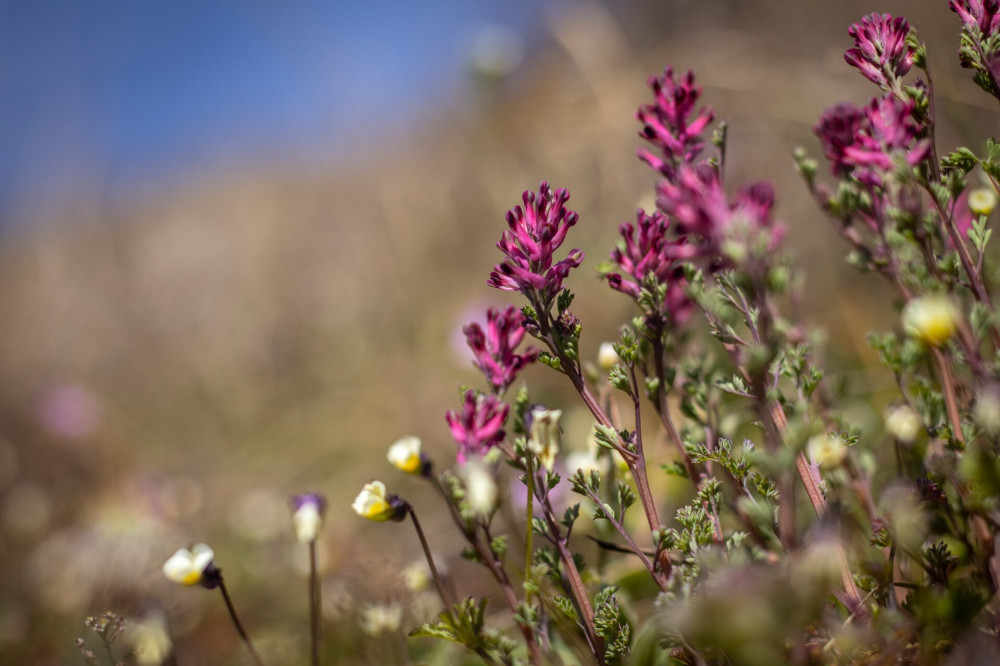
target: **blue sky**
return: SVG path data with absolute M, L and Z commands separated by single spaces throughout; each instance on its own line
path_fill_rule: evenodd
M 501 24 L 530 36 L 540 3 L 530 1 L 437 0 L 414 2 L 214 0 L 0 0 L 0 226 L 7 226 L 13 215 L 70 200 L 78 190 L 110 197 L 159 180 L 235 164 L 287 160 L 329 159 L 340 147 L 378 141 L 381 127 L 403 125 L 448 99 L 459 86 L 464 71 L 459 46 L 465 37 L 488 24 Z

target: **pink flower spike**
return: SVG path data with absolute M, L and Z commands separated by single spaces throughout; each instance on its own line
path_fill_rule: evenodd
M 1000 0 L 949 0 L 949 8 L 959 15 L 966 30 L 978 29 L 984 39 L 993 35 L 1000 27 Z
M 667 67 L 660 77 L 651 77 L 648 82 L 654 93 L 654 104 L 641 106 L 635 115 L 643 126 L 640 136 L 658 149 L 662 156 L 655 155 L 647 149 L 639 149 L 639 158 L 671 180 L 680 166 L 693 163 L 699 156 L 704 144 L 701 134 L 714 118 L 714 112 L 706 106 L 695 112 L 696 104 L 702 89 L 694 84 L 694 74 L 689 71 L 679 81 L 675 81 L 673 68 Z
M 461 412 L 449 411 L 445 415 L 453 437 L 458 444 L 457 461 L 462 465 L 470 455 L 480 457 L 502 441 L 505 435 L 503 426 L 509 411 L 509 406 L 491 395 L 478 395 L 472 389 L 465 393 L 463 406 Z
M 854 38 L 855 48 L 847 50 L 844 57 L 847 63 L 855 67 L 868 79 L 887 91 L 898 88 L 900 79 L 912 68 L 915 50 L 906 43 L 906 38 L 910 30 L 908 22 L 902 17 L 893 18 L 888 14 L 873 13 L 862 18 L 860 22 L 850 26 L 848 34 Z
M 577 223 L 579 214 L 564 207 L 570 196 L 566 189 L 551 190 L 547 182 L 542 182 L 537 193 L 525 191 L 522 198 L 524 207 L 516 206 L 508 212 L 506 217 L 509 229 L 504 232 L 497 246 L 508 259 L 494 267 L 487 284 L 497 289 L 522 292 L 526 295 L 538 292 L 543 303 L 549 303 L 562 288 L 562 280 L 566 278 L 570 270 L 582 262 L 585 253 L 577 249 L 571 250 L 565 259 L 553 264 L 553 255 L 563 242 L 569 229 Z
M 497 393 L 503 393 L 514 381 L 521 370 L 536 359 L 539 352 L 535 347 L 529 347 L 524 354 L 518 355 L 514 351 L 524 336 L 523 315 L 513 306 L 508 306 L 502 310 L 491 308 L 487 309 L 486 331 L 476 321 L 463 328 L 467 342 L 474 355 L 474 364 L 486 377 Z

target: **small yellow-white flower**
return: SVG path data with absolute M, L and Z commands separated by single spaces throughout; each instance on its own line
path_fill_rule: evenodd
M 373 481 L 365 485 L 352 504 L 353 510 L 360 516 L 374 521 L 401 520 L 405 517 L 405 503 L 396 496 L 387 495 L 385 485 L 379 481 Z
M 605 342 L 599 346 L 597 357 L 597 363 L 604 371 L 610 371 L 616 363 L 620 361 L 619 355 L 615 352 L 613 343 Z
M 214 551 L 206 544 L 200 543 L 194 545 L 191 549 L 181 548 L 163 564 L 163 572 L 168 579 L 174 582 L 188 586 L 196 585 L 200 583 L 207 569 L 211 566 L 214 559 Z
M 845 442 L 840 438 L 831 434 L 822 434 L 811 437 L 807 444 L 807 449 L 811 460 L 822 468 L 831 468 L 839 466 L 846 459 L 848 451 Z
M 421 455 L 421 441 L 418 437 L 412 436 L 408 436 L 400 439 L 391 445 L 388 451 L 387 456 L 388 461 L 395 467 L 409 474 L 419 474 L 422 472 L 423 462 Z
M 998 197 L 996 191 L 991 187 L 983 187 L 973 189 L 969 192 L 968 199 L 968 205 L 970 210 L 977 215 L 989 215 L 997 205 L 998 201 Z
M 885 426 L 888 433 L 901 443 L 910 444 L 915 441 L 922 427 L 922 422 L 919 414 L 912 408 L 907 405 L 899 405 L 889 409 L 885 418 Z
M 165 663 L 173 650 L 173 643 L 170 637 L 165 620 L 161 617 L 155 616 L 140 621 L 133 625 L 129 632 L 132 644 L 135 648 L 134 656 L 135 662 L 141 666 L 159 666 Z
M 941 295 L 930 295 L 911 300 L 905 307 L 902 314 L 903 325 L 907 333 L 932 346 L 942 346 L 953 336 L 957 329 L 960 315 L 956 306 L 948 297 Z
M 560 448 L 560 421 L 562 414 L 562 410 L 548 410 L 543 407 L 536 407 L 531 410 L 527 445 L 530 451 L 536 455 L 543 466 L 551 470 L 554 464 L 555 458 Z
M 298 541 L 306 544 L 316 541 L 323 522 L 323 515 L 325 511 L 326 503 L 324 496 L 314 493 L 307 493 L 293 497 L 292 501 L 293 513 L 293 525 Z
M 408 590 L 412 592 L 419 592 L 429 587 L 431 580 L 431 576 L 428 566 L 425 561 L 420 560 L 407 565 L 401 572 L 404 583 Z

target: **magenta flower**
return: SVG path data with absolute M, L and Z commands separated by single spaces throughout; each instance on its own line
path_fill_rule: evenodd
M 855 167 L 854 176 L 865 185 L 883 187 L 882 173 L 892 170 L 897 160 L 914 167 L 926 160 L 932 146 L 927 138 L 919 138 L 924 130 L 913 117 L 915 103 L 911 100 L 904 103 L 891 95 L 874 99 L 864 111 L 865 120 L 855 135 L 854 142 L 843 149 L 843 162 Z
M 855 48 L 847 50 L 844 57 L 847 63 L 857 68 L 861 74 L 887 91 L 898 87 L 898 80 L 909 71 L 913 63 L 914 49 L 905 42 L 910 29 L 907 19 L 900 17 L 893 19 L 889 14 L 873 13 L 862 18 L 860 22 L 851 25 L 848 31 L 849 35 L 854 38 Z
M 509 411 L 509 406 L 498 400 L 495 396 L 478 394 L 470 389 L 465 394 L 462 412 L 448 411 L 446 417 L 453 437 L 458 444 L 457 461 L 463 465 L 469 456 L 481 456 L 504 439 L 505 434 L 503 426 Z
M 639 135 L 659 150 L 663 157 L 655 155 L 647 149 L 638 149 L 639 157 L 653 168 L 669 179 L 673 179 L 679 166 L 693 163 L 700 153 L 704 143 L 701 134 L 714 117 L 714 112 L 706 106 L 695 112 L 695 106 L 702 89 L 695 85 L 693 72 L 688 71 L 680 81 L 675 81 L 673 68 L 667 67 L 660 77 L 651 77 L 648 82 L 654 93 L 654 103 L 640 107 L 635 116 L 644 126 Z
M 695 249 L 687 245 L 685 238 L 673 240 L 667 238 L 669 222 L 663 214 L 655 212 L 651 215 L 640 209 L 637 213 L 636 226 L 624 222 L 619 228 L 624 244 L 611 252 L 611 259 L 623 273 L 610 273 L 606 275 L 610 287 L 635 299 L 639 297 L 643 281 L 652 273 L 658 283 L 668 286 L 662 308 L 673 323 L 682 323 L 692 311 L 692 304 L 685 294 L 686 280 L 679 259 L 690 258 Z
M 827 109 L 814 127 L 814 131 L 821 141 L 826 158 L 830 161 L 833 174 L 837 176 L 845 175 L 854 167 L 845 161 L 845 149 L 854 143 L 855 137 L 866 121 L 863 110 L 849 103 L 841 103 Z
M 686 235 L 692 256 L 708 259 L 713 266 L 731 263 L 738 246 L 746 249 L 766 234 L 767 250 L 773 249 L 783 236 L 783 228 L 773 222 L 771 214 L 774 203 L 773 191 L 770 185 L 762 183 L 743 188 L 732 203 L 727 197 L 716 171 L 707 165 L 696 168 L 688 168 L 679 172 L 676 182 L 662 181 L 658 184 L 657 206 L 676 223 L 677 233 Z
M 504 232 L 497 246 L 509 259 L 494 267 L 487 284 L 500 290 L 517 291 L 529 296 L 534 293 L 539 293 L 543 306 L 549 305 L 562 286 L 562 280 L 566 278 L 570 270 L 582 262 L 584 255 L 582 250 L 572 249 L 564 260 L 553 263 L 553 254 L 562 244 L 570 227 L 577 223 L 579 214 L 564 207 L 570 196 L 566 189 L 560 188 L 553 193 L 547 182 L 541 182 L 537 195 L 529 190 L 523 193 L 524 209 L 517 205 L 506 214 L 509 230 Z
M 518 355 L 514 351 L 524 336 L 525 331 L 522 325 L 524 318 L 520 311 L 513 306 L 508 306 L 502 310 L 490 307 L 487 311 L 486 331 L 477 322 L 472 322 L 463 328 L 467 342 L 474 355 L 474 364 L 486 377 L 497 393 L 502 393 L 513 383 L 521 369 L 536 359 L 539 352 L 535 347 L 529 347 L 524 354 Z
M 960 16 L 964 27 L 971 32 L 973 28 L 978 28 L 983 38 L 991 36 L 1000 26 L 1000 0 L 949 0 L 949 8 Z

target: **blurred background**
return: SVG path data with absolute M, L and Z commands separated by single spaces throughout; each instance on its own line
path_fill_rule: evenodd
M 403 572 L 418 548 L 409 526 L 364 524 L 348 507 L 363 483 L 377 477 L 418 506 L 433 543 L 464 593 L 494 594 L 456 554 L 459 538 L 426 488 L 386 465 L 385 450 L 398 437 L 417 434 L 441 467 L 455 455 L 442 415 L 459 405 L 459 385 L 481 385 L 464 347 L 461 326 L 514 297 L 485 287 L 507 211 L 542 180 L 569 189 L 581 220 L 567 243 L 588 253 L 569 285 L 580 293 L 573 309 L 584 323 L 583 354 L 591 357 L 630 312 L 627 301 L 597 282 L 593 269 L 615 243 L 617 226 L 652 201 L 653 174 L 636 159 L 635 107 L 651 99 L 645 80 L 665 66 L 695 70 L 707 104 L 730 123 L 727 182 L 774 181 L 788 246 L 809 269 L 802 312 L 808 323 L 828 328 L 831 374 L 857 387 L 859 426 L 879 416 L 869 400 L 893 380 L 873 371 L 863 332 L 893 326 L 891 300 L 877 279 L 854 275 L 843 263 L 845 249 L 814 207 L 792 168 L 791 150 L 799 144 L 820 153 L 810 129 L 825 108 L 841 100 L 863 105 L 876 91 L 843 61 L 848 25 L 874 10 L 906 15 L 928 45 L 941 121 L 938 142 L 946 150 L 961 142 L 976 148 L 997 129 L 997 114 L 956 63 L 958 20 L 943 1 L 698 0 L 550 1 L 430 0 L 418 3 L 104 2 L 6 0 L 0 4 L 0 563 L 0 662 L 14 664 L 82 663 L 74 638 L 87 635 L 83 617 L 112 610 L 128 616 L 138 632 L 168 627 L 182 664 L 242 663 L 241 648 L 216 594 L 168 584 L 159 567 L 178 547 L 203 541 L 212 545 L 251 633 L 271 663 L 299 663 L 306 653 L 305 551 L 292 539 L 288 497 L 303 490 L 323 491 L 331 502 L 321 551 L 328 646 L 345 663 L 404 663 L 406 630 L 436 613 L 436 602 L 406 589 Z M 543 403 L 570 409 L 572 398 L 545 367 L 523 375 Z M 582 448 L 589 424 L 582 413 L 569 413 L 566 444 Z M 426 640 L 408 648 L 432 660 Z

